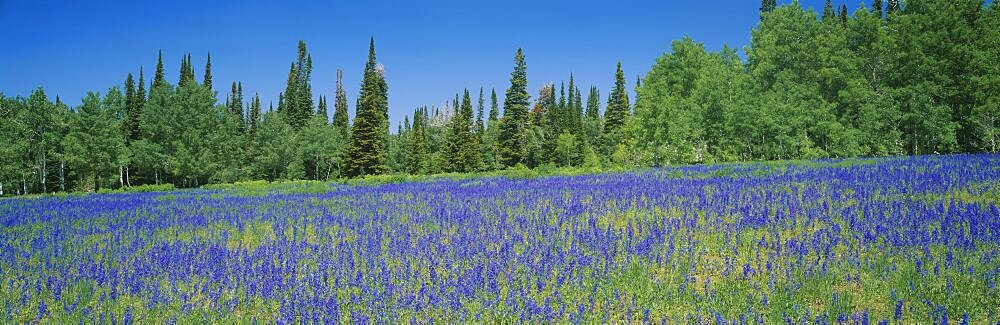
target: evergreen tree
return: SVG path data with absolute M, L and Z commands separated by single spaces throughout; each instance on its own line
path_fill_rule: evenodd
M 527 124 L 528 114 L 528 108 L 530 97 L 527 90 L 526 67 L 523 50 L 519 48 L 515 56 L 515 67 L 510 80 L 511 85 L 507 90 L 504 105 L 504 114 L 500 126 L 500 131 L 498 137 L 498 158 L 504 166 L 513 166 L 523 161 L 524 155 L 525 128 Z
M 475 132 L 478 138 L 483 134 L 485 129 L 484 118 L 485 101 L 483 88 L 481 87 L 480 89 L 477 106 L 477 112 L 475 126 Z
M 760 10 L 760 20 L 764 20 L 765 15 L 772 12 L 776 9 L 777 5 L 776 0 L 762 0 Z
M 203 85 L 204 86 L 209 89 L 213 89 L 212 79 L 211 64 L 211 56 L 209 52 L 207 55 L 207 59 L 206 63 L 205 70 Z
M 849 20 L 849 16 L 847 6 L 843 4 L 840 10 L 839 19 L 840 17 L 842 26 L 846 28 Z
M 836 13 L 833 5 L 831 0 L 826 0 L 824 7 L 822 16 L 822 20 L 825 22 L 832 22 L 836 20 Z
M 325 121 L 329 118 L 327 109 L 327 105 L 325 96 L 321 96 L 319 99 L 319 102 L 317 106 L 316 116 L 320 117 Z
M 620 139 L 620 132 L 626 121 L 630 111 L 628 98 L 623 71 L 620 62 L 618 62 L 615 78 L 615 85 L 608 99 L 607 106 L 605 113 L 602 132 L 605 154 L 610 154 Z
M 883 16 L 883 4 L 882 0 L 874 0 L 872 6 L 872 12 L 876 14 L 877 17 L 882 18 Z
M 499 112 L 498 101 L 495 89 L 494 87 L 491 91 L 491 107 L 490 111 L 489 116 L 490 127 L 495 127 L 495 122 L 499 121 Z
M 445 150 L 444 154 L 448 164 L 447 172 L 467 172 L 475 170 L 479 167 L 477 162 L 479 158 L 479 143 L 475 140 L 471 131 L 473 127 L 472 122 L 473 113 L 470 95 L 466 88 L 459 108 L 455 111 L 448 126 L 449 128 L 445 138 Z
M 332 121 L 332 125 L 340 131 L 342 138 L 347 139 L 349 134 L 349 124 L 347 101 L 346 93 L 343 86 L 343 75 L 342 70 L 338 69 L 337 72 L 337 76 L 335 96 L 335 102 L 334 113 Z
M 598 88 L 596 86 L 592 86 L 589 92 L 588 96 L 586 112 L 586 116 L 595 120 L 600 118 L 600 114 L 599 110 L 600 104 L 600 97 Z
M 140 66 L 139 82 L 138 86 L 137 95 L 138 106 L 141 110 L 144 105 L 147 98 L 146 93 L 144 77 L 144 73 L 142 67 Z
M 250 106 L 250 110 L 247 119 L 247 132 L 250 136 L 251 139 L 256 130 L 261 118 L 261 102 L 259 94 L 255 94 Z
M 153 81 L 151 85 L 151 90 L 159 87 L 166 84 L 164 67 L 162 59 L 162 49 L 159 53 L 157 62 L 156 69 Z
M 130 72 L 126 78 L 125 87 L 126 92 L 125 97 L 125 116 L 121 124 L 123 137 L 129 142 L 139 139 L 139 121 L 141 114 L 141 97 L 136 91 L 133 77 Z
M 385 119 L 388 107 L 387 88 L 382 70 L 376 61 L 374 41 L 373 37 L 370 42 L 369 54 L 357 106 L 351 134 L 351 139 L 348 151 L 347 172 L 348 176 L 376 175 L 384 173 L 386 169 L 385 163 L 386 153 L 384 148 L 388 125 Z
M 408 160 L 407 164 L 408 168 L 407 172 L 411 174 L 423 174 L 427 172 L 428 157 L 429 153 L 428 142 L 426 132 L 428 115 L 426 106 L 415 110 L 413 120 L 412 131 L 410 132 Z

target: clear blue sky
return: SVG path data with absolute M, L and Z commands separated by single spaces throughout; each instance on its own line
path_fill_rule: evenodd
M 689 36 L 714 50 L 725 44 L 741 49 L 749 43 L 750 29 L 757 24 L 759 1 L 665 1 L 661 0 L 573 1 L 477 1 L 212 1 L 62 1 L 0 0 L 0 91 L 9 96 L 29 94 L 32 89 L 42 85 L 53 100 L 56 94 L 72 105 L 77 105 L 89 89 L 104 92 L 144 66 L 148 85 L 155 66 L 157 51 L 162 48 L 168 80 L 175 84 L 182 54 L 192 52 L 198 80 L 202 78 L 206 52 L 212 54 L 214 80 L 222 102 L 232 81 L 242 81 L 246 97 L 259 92 L 266 106 L 283 90 L 289 66 L 295 56 L 297 40 L 305 40 L 314 59 L 313 92 L 333 97 L 336 69 L 343 68 L 352 115 L 366 57 L 369 37 L 375 37 L 378 60 L 386 66 L 390 103 L 390 117 L 394 125 L 419 105 L 440 105 L 468 86 L 476 96 L 479 87 L 496 88 L 501 100 L 512 69 L 515 48 L 523 47 L 527 58 L 529 91 L 534 97 L 541 84 L 566 80 L 572 71 L 581 87 L 599 86 L 603 103 L 613 83 L 615 63 L 622 60 L 630 90 L 639 74 L 644 74 L 673 40 Z M 801 0 L 801 5 L 821 10 L 824 0 Z M 836 0 L 838 6 L 846 1 L 852 12 L 861 1 Z

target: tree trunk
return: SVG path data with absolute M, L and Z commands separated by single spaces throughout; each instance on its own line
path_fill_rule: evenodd
M 127 166 L 125 169 L 125 181 L 128 186 L 131 187 L 130 180 L 129 172 L 129 168 Z
M 124 176 L 123 167 L 121 166 L 119 166 L 119 179 L 120 187 L 124 187 L 125 182 L 124 181 Z
M 154 169 L 154 174 L 156 186 L 160 184 L 160 181 L 158 177 L 158 169 Z
M 46 171 L 46 163 L 47 161 L 44 150 L 42 153 L 41 163 L 40 174 L 40 179 L 42 187 L 42 192 L 45 193 L 47 192 Z
M 4 196 L 3 195 L 3 184 L 4 183 L 0 182 L 0 197 Z
M 60 176 L 59 174 L 60 180 L 60 191 L 65 192 L 65 160 L 61 158 L 60 163 Z

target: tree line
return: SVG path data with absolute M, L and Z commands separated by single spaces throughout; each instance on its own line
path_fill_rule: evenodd
M 443 105 L 419 107 L 391 132 L 388 117 L 388 87 L 372 40 L 352 121 L 342 75 L 338 69 L 331 116 L 326 95 L 315 96 L 311 86 L 312 58 L 302 40 L 276 107 L 263 108 L 259 94 L 244 97 L 242 82 L 233 82 L 222 102 L 213 82 L 210 54 L 199 83 L 190 53 L 182 57 L 176 85 L 166 80 L 161 54 L 148 89 L 143 69 L 102 94 L 90 91 L 76 108 L 67 106 L 57 95 L 52 102 L 41 87 L 26 97 L 0 97 L 0 195 L 108 188 L 167 183 L 182 187 L 249 180 L 323 180 L 395 173 L 420 174 L 491 171 L 520 165 L 600 168 L 784 159 L 803 159 L 968 152 L 996 152 L 1000 112 L 1000 23 L 996 3 L 987 6 L 980 0 L 922 0 L 874 2 L 851 13 L 828 0 L 821 14 L 803 8 L 796 2 L 780 6 L 773 0 L 763 0 L 745 59 L 727 45 L 715 53 L 689 38 L 677 40 L 633 86 L 636 95 L 631 100 L 620 62 L 613 76 L 614 85 L 604 100 L 596 86 L 584 90 L 570 73 L 567 82 L 545 84 L 533 98 L 527 87 L 527 66 L 524 52 L 518 48 L 502 104 L 495 89 L 464 89 Z

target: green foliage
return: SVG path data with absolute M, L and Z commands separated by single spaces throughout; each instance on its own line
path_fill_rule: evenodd
M 348 156 L 346 174 L 351 177 L 355 176 L 385 173 L 387 169 L 385 163 L 386 157 L 385 142 L 388 131 L 387 113 L 388 105 L 387 85 L 384 78 L 384 73 L 376 61 L 375 54 L 374 39 L 372 38 L 370 44 L 368 60 L 366 66 L 351 133 L 351 139 L 348 150 Z
M 506 166 L 513 166 L 523 161 L 525 154 L 525 143 L 528 118 L 528 108 L 530 97 L 527 90 L 526 66 L 523 51 L 519 48 L 515 55 L 515 67 L 511 75 L 510 86 L 507 90 L 504 102 L 504 114 L 500 124 L 500 131 L 498 137 L 498 156 L 500 163 Z
M 119 126 L 113 115 L 118 106 L 123 104 L 121 92 L 116 87 L 111 89 L 103 101 L 98 93 L 89 92 L 83 100 L 83 104 L 79 109 L 72 122 L 70 132 L 63 141 L 63 145 L 66 149 L 66 162 L 75 169 L 83 180 L 85 189 L 96 190 L 108 185 L 108 180 L 115 171 L 121 161 L 127 158 L 127 154 L 124 139 L 119 132 Z

